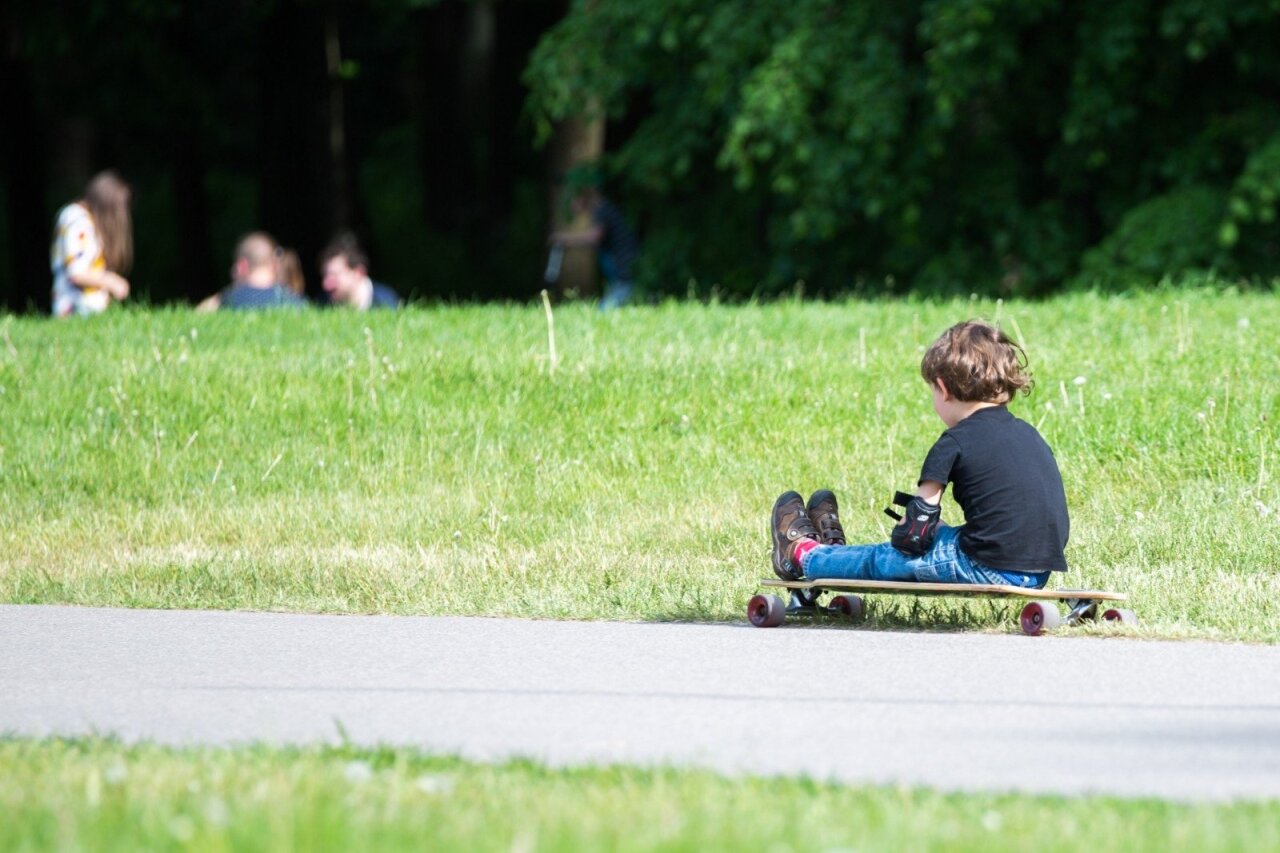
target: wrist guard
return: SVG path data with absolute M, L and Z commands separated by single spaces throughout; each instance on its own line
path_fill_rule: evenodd
M 910 496 L 905 503 L 905 516 L 893 529 L 891 536 L 891 545 L 903 554 L 912 557 L 922 556 L 931 549 L 941 520 L 941 508 L 937 505 L 931 505 L 918 496 Z M 909 497 L 899 492 L 894 501 L 901 497 Z

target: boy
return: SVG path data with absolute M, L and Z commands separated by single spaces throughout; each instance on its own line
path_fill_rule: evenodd
M 1042 589 L 1052 571 L 1067 571 L 1063 550 L 1068 540 L 1069 522 L 1061 476 L 1051 450 L 1034 427 L 1013 416 L 1005 406 L 1017 392 L 1029 393 L 1033 383 L 1025 370 L 1025 353 L 999 329 L 982 321 L 967 321 L 951 327 L 932 344 L 921 362 L 921 374 L 931 390 L 934 409 L 947 427 L 925 458 L 915 496 L 907 496 L 905 518 L 893 529 L 890 543 L 846 546 L 835 497 L 828 489 L 815 492 L 806 504 L 798 493 L 790 491 L 777 498 L 772 514 L 773 566 L 783 579 L 849 579 L 1010 585 Z M 962 527 L 941 524 L 940 498 L 948 482 L 966 518 Z

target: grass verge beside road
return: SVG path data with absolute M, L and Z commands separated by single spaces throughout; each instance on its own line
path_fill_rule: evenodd
M 369 750 L 345 747 L 177 749 L 96 739 L 36 741 L 0 739 L 0 850 L 197 849 L 201 850 L 394 849 L 541 850 L 549 849 L 672 850 L 740 849 L 977 850 L 1260 850 L 1280 847 L 1280 802 L 1185 805 L 1158 801 L 943 793 L 915 789 L 840 785 L 804 780 L 728 778 L 707 772 L 623 768 L 551 769 L 528 762 L 482 765 L 399 750 Z
M 1056 583 L 1127 590 L 1147 636 L 1280 640 L 1280 492 L 1276 485 L 1280 316 L 1272 296 L 1206 289 L 1116 297 L 1081 295 L 1001 306 L 991 301 L 783 303 L 737 306 L 671 304 L 601 314 L 582 304 L 556 309 L 554 361 L 541 306 L 450 307 L 366 315 L 338 312 L 205 316 L 183 311 L 119 311 L 84 322 L 0 318 L 0 601 L 24 603 L 589 618 L 736 620 L 768 568 L 767 511 L 784 489 L 835 488 L 851 541 L 882 541 L 889 530 L 882 508 L 894 491 L 914 484 L 924 454 L 941 429 L 917 370 L 923 349 L 946 325 L 974 315 L 995 319 L 1026 345 L 1039 387 L 1011 410 L 1039 427 L 1057 453 L 1072 510 L 1071 573 Z M 937 601 L 874 608 L 871 624 L 1013 631 L 1012 607 Z M 943 519 L 960 521 L 948 502 Z

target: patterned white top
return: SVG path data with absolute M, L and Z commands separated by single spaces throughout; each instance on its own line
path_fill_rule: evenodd
M 105 310 L 111 301 L 106 289 L 94 287 L 79 288 L 71 280 L 71 275 L 92 270 L 105 270 L 106 264 L 103 247 L 91 215 L 83 205 L 77 202 L 67 205 L 59 211 L 55 228 L 55 235 L 51 249 L 51 270 L 53 274 L 52 313 L 55 317 L 96 314 Z

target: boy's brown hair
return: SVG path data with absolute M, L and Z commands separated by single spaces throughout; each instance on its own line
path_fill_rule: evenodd
M 1027 371 L 1027 360 L 1024 350 L 997 327 L 978 319 L 959 323 L 946 330 L 928 349 L 921 363 L 921 376 L 932 386 L 941 379 L 949 393 L 961 402 L 1008 402 L 1019 391 L 1029 395 L 1034 383 Z

